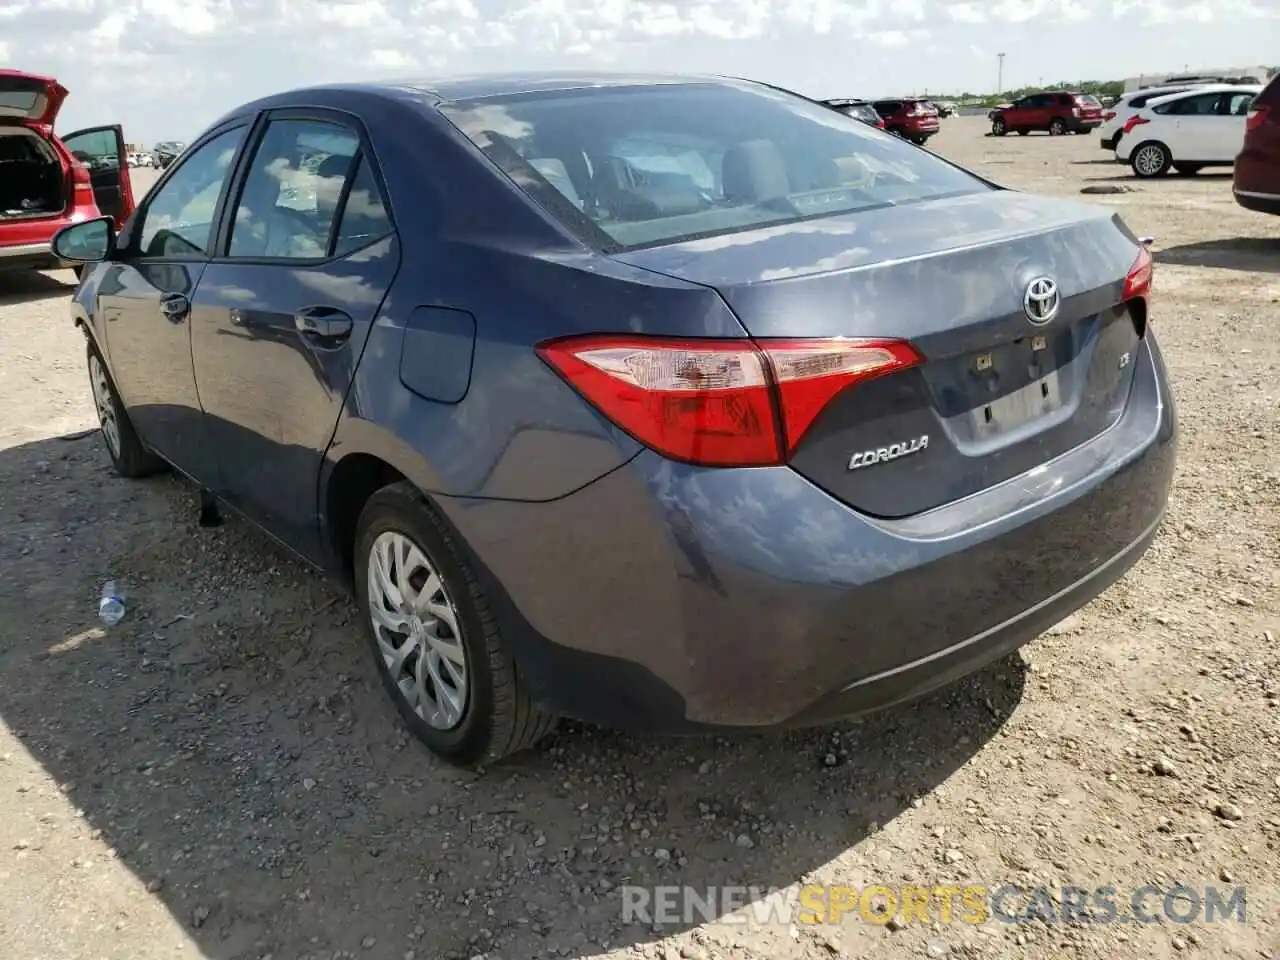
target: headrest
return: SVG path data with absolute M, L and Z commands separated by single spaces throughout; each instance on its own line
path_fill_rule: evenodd
M 572 204 L 580 210 L 583 206 L 582 201 L 570 177 L 566 166 L 561 160 L 554 158 L 534 158 L 527 160 L 528 164 L 532 167 Z
M 726 199 L 742 202 L 757 203 L 789 194 L 791 189 L 785 163 L 779 150 L 772 141 L 760 139 L 737 144 L 724 153 L 722 169 L 723 188 Z

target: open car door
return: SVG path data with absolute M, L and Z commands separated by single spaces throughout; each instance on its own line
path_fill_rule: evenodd
M 127 157 L 126 145 L 120 124 L 80 130 L 58 137 L 71 155 L 88 169 L 97 206 L 101 212 L 114 218 L 117 230 L 121 230 L 135 206 Z

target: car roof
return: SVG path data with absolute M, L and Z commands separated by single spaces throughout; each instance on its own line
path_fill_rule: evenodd
M 1215 83 L 1194 86 L 1166 96 L 1154 97 L 1148 101 L 1147 107 L 1151 107 L 1174 101 L 1182 98 L 1201 95 L 1208 93 L 1240 92 L 1256 94 L 1262 90 L 1263 84 L 1237 84 Z
M 320 106 L 340 98 L 348 102 L 351 95 L 406 100 L 436 106 L 446 103 L 533 93 L 629 86 L 652 86 L 678 84 L 718 84 L 729 86 L 756 82 L 721 75 L 598 71 L 527 71 L 456 75 L 430 78 L 406 78 L 377 81 L 331 83 L 283 90 L 237 106 L 218 119 L 210 129 L 230 120 L 268 109 L 310 104 Z

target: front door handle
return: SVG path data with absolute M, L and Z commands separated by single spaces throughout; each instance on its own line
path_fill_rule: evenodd
M 161 311 L 168 320 L 175 323 L 180 323 L 184 321 L 190 310 L 190 303 L 186 296 L 176 293 L 171 293 L 163 296 L 160 300 Z
M 347 314 L 337 309 L 326 307 L 312 307 L 295 314 L 295 327 L 306 338 L 322 342 L 326 345 L 332 345 L 347 338 L 353 329 L 353 321 Z

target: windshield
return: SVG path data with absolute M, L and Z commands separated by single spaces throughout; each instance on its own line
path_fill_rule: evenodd
M 691 83 L 537 93 L 442 105 L 442 112 L 517 184 L 589 244 L 616 249 L 653 245 L 889 205 L 902 204 L 992 189 L 983 182 L 929 154 L 828 107 L 767 88 L 716 83 Z

